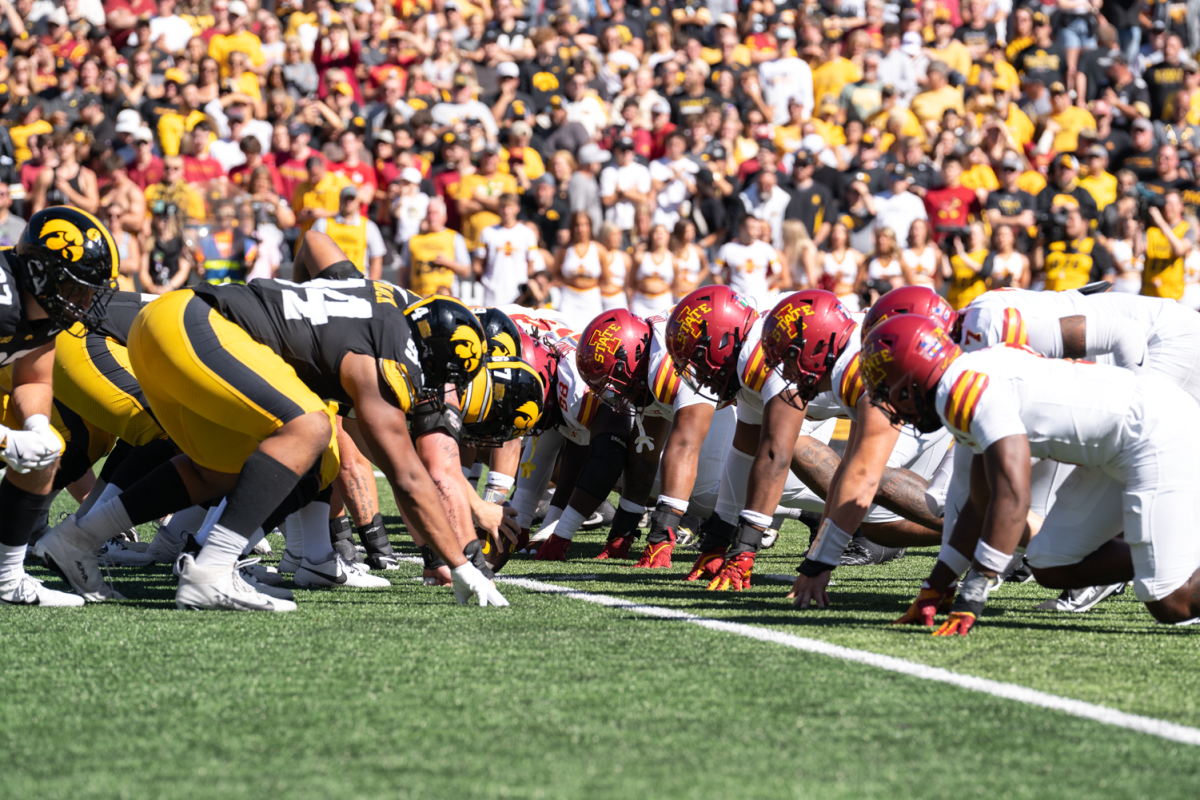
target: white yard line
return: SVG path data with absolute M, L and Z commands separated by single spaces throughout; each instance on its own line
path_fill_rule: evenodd
M 736 635 L 878 668 L 886 671 L 951 685 L 1005 699 L 1062 712 L 1078 717 L 1190 745 L 1200 746 L 1200 729 L 1129 713 L 1090 703 L 1057 696 L 1025 687 L 957 673 L 940 668 L 785 633 L 771 629 L 701 617 L 674 609 L 635 603 L 617 598 L 523 578 L 497 576 L 497 581 L 540 593 L 558 594 L 574 599 L 654 617 L 689 623 L 711 630 Z

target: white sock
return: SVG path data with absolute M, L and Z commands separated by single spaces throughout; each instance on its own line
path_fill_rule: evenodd
M 264 538 L 266 534 L 262 527 L 258 527 L 249 539 L 247 547 L 242 554 L 243 558 L 248 556 L 256 545 Z
M 285 551 L 293 556 L 298 560 L 304 555 L 304 530 L 299 512 L 294 512 L 285 519 L 284 527 L 285 541 Z M 328 540 L 328 525 L 326 536 Z
M 207 516 L 207 510 L 200 506 L 193 506 L 173 515 L 167 525 L 160 529 L 159 535 L 166 534 L 170 541 L 180 541 L 184 533 L 188 531 L 196 532 L 203 524 Z
M 98 502 L 104 491 L 108 488 L 109 484 L 102 479 L 98 479 L 93 488 L 85 498 L 76 512 L 77 518 L 81 518 L 87 514 Z
M 563 514 L 564 509 L 552 506 L 548 509 L 542 524 L 543 527 L 558 520 Z
M 226 506 L 226 501 L 224 498 L 220 504 L 207 510 L 204 520 L 195 533 L 194 538 L 199 545 L 204 546 L 211 533 L 212 529 L 217 523 Z
M 0 585 L 19 578 L 24 574 L 23 564 L 27 545 L 6 545 L 0 544 Z
M 196 566 L 207 567 L 232 567 L 239 559 L 248 542 L 246 538 L 217 523 L 210 530 L 207 540 L 200 553 L 195 560 Z
M 570 506 L 563 511 L 555 529 L 554 534 L 563 539 L 572 540 L 576 532 L 586 519 L 579 511 L 572 506 Z
M 330 537 L 329 520 L 330 504 L 314 500 L 298 512 L 303 533 L 303 557 L 313 564 L 322 563 L 332 557 L 333 549 Z
M 98 502 L 82 521 L 77 518 L 77 523 L 85 535 L 83 542 L 75 542 L 81 546 L 97 549 L 109 539 L 133 526 L 128 514 L 119 497 L 105 502 Z

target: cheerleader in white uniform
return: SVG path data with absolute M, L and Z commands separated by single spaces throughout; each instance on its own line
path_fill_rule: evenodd
M 646 319 L 670 308 L 672 304 L 671 289 L 676 277 L 675 260 L 669 248 L 669 233 L 666 227 L 660 224 L 652 228 L 649 248 L 640 260 L 630 282 L 633 291 L 630 309 L 633 314 Z
M 876 282 L 886 282 L 889 288 L 897 288 L 905 284 L 900 266 L 898 248 L 895 232 L 890 228 L 883 228 L 876 231 L 876 244 L 875 253 L 868 266 L 868 277 L 872 284 L 872 296 L 873 300 L 877 298 L 876 289 Z
M 1118 274 L 1114 281 L 1113 291 L 1132 294 L 1141 294 L 1143 277 L 1145 238 L 1140 222 L 1135 216 L 1123 220 L 1119 225 L 1120 236 L 1111 239 L 1111 255 Z
M 628 308 L 628 298 L 626 288 L 627 277 L 632 265 L 632 257 L 621 247 L 622 233 L 614 224 L 607 222 L 601 225 L 598 238 L 610 253 L 609 282 L 601 286 L 602 309 L 606 311 L 619 308 Z
M 908 247 L 901 253 L 900 262 L 901 271 L 907 284 L 927 286 L 935 289 L 941 252 L 929 242 L 929 225 L 925 219 L 917 219 L 911 224 L 907 239 Z
M 710 268 L 707 257 L 702 248 L 695 244 L 696 229 L 693 223 L 686 219 L 677 223 L 671 237 L 669 247 L 675 257 L 676 275 L 672 291 L 676 302 L 701 285 L 710 273 Z
M 994 288 L 1028 288 L 1031 278 L 1031 272 L 1027 257 L 1015 249 L 1015 233 L 1010 225 L 1001 225 L 994 228 L 992 242 L 990 286 Z
M 864 266 L 864 256 L 856 250 L 849 246 L 849 230 L 844 222 L 836 221 L 833 226 L 829 237 L 830 251 L 825 254 L 822 265 L 824 281 L 833 287 L 831 290 L 848 311 L 855 313 L 861 310 L 861 302 L 858 292 L 866 277 Z
M 570 243 L 564 248 L 560 248 L 555 261 L 554 277 L 560 281 L 562 290 L 558 310 L 570 319 L 578 322 L 580 330 L 603 311 L 600 285 L 611 282 L 609 271 L 610 256 L 608 250 L 592 238 L 591 222 L 587 213 L 579 210 L 570 217 Z

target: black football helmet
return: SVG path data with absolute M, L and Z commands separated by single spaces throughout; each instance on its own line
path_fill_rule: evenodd
M 102 222 L 89 213 L 71 206 L 53 206 L 34 214 L 9 258 L 25 290 L 34 296 L 56 326 L 68 331 L 77 321 L 91 331 L 102 323 L 107 313 L 107 305 L 115 291 L 119 258 L 115 241 Z
M 482 324 L 486 338 L 489 357 L 496 359 L 513 359 L 522 357 L 520 336 L 521 332 L 517 325 L 508 315 L 496 308 L 477 308 L 472 310 Z
M 531 366 L 519 359 L 489 359 L 485 367 L 472 381 L 463 395 L 464 442 L 478 446 L 498 446 L 515 438 L 534 432 L 544 410 L 545 389 L 540 376 Z
M 445 384 L 453 384 L 462 393 L 480 371 L 486 361 L 485 336 L 481 323 L 465 304 L 453 297 L 434 295 L 410 306 L 404 310 L 411 329 L 423 375 L 423 397 L 443 397 Z

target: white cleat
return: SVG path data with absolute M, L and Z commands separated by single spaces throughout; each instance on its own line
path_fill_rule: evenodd
M 88 547 L 80 547 L 77 542 L 87 540 L 88 535 L 77 525 L 75 515 L 70 515 L 50 532 L 38 541 L 35 547 L 36 554 L 46 565 L 64 578 L 74 592 L 89 602 L 102 602 L 108 600 L 121 600 L 125 598 L 104 580 L 98 558 L 94 550 Z
M 294 594 L 287 588 L 277 585 L 268 584 L 259 579 L 259 574 L 266 574 L 266 568 L 258 564 L 258 558 L 239 561 L 236 565 L 240 578 L 247 584 L 256 591 L 274 598 L 286 600 L 294 600 Z
M 253 554 L 257 556 L 264 556 L 272 554 L 273 550 L 270 544 L 265 537 L 256 543 L 252 551 Z
M 314 565 L 306 558 L 302 560 L 301 565 L 296 571 L 294 579 L 297 585 L 307 588 L 325 588 L 335 586 L 358 588 L 386 588 L 392 585 L 386 578 L 371 575 L 367 570 L 359 565 L 347 565 L 335 551 L 326 561 Z
M 17 578 L 0 584 L 0 604 L 51 607 L 82 607 L 85 603 L 84 599 L 78 595 L 46 588 L 40 581 L 23 573 Z
M 99 549 L 98 558 L 101 564 L 108 566 L 127 567 L 147 566 L 154 563 L 154 557 L 149 553 L 150 543 L 129 541 L 115 536 Z
M 259 558 L 255 557 L 238 562 L 242 571 L 253 576 L 260 585 L 281 586 L 285 581 L 284 577 L 274 568 L 261 564 Z
M 279 563 L 276 568 L 278 573 L 283 574 L 291 574 L 297 572 L 301 564 L 302 558 L 293 554 L 285 548 L 283 555 Z
M 261 611 L 278 612 L 293 611 L 298 607 L 288 599 L 277 598 L 261 593 L 242 579 L 237 569 L 229 566 L 207 567 L 198 566 L 191 555 L 183 554 L 178 561 L 179 584 L 176 595 L 176 606 L 183 610 L 211 609 L 233 611 Z
M 154 538 L 149 544 L 147 551 L 153 563 L 173 564 L 181 552 L 184 544 L 184 536 L 175 537 L 171 535 L 166 526 L 160 526 Z

